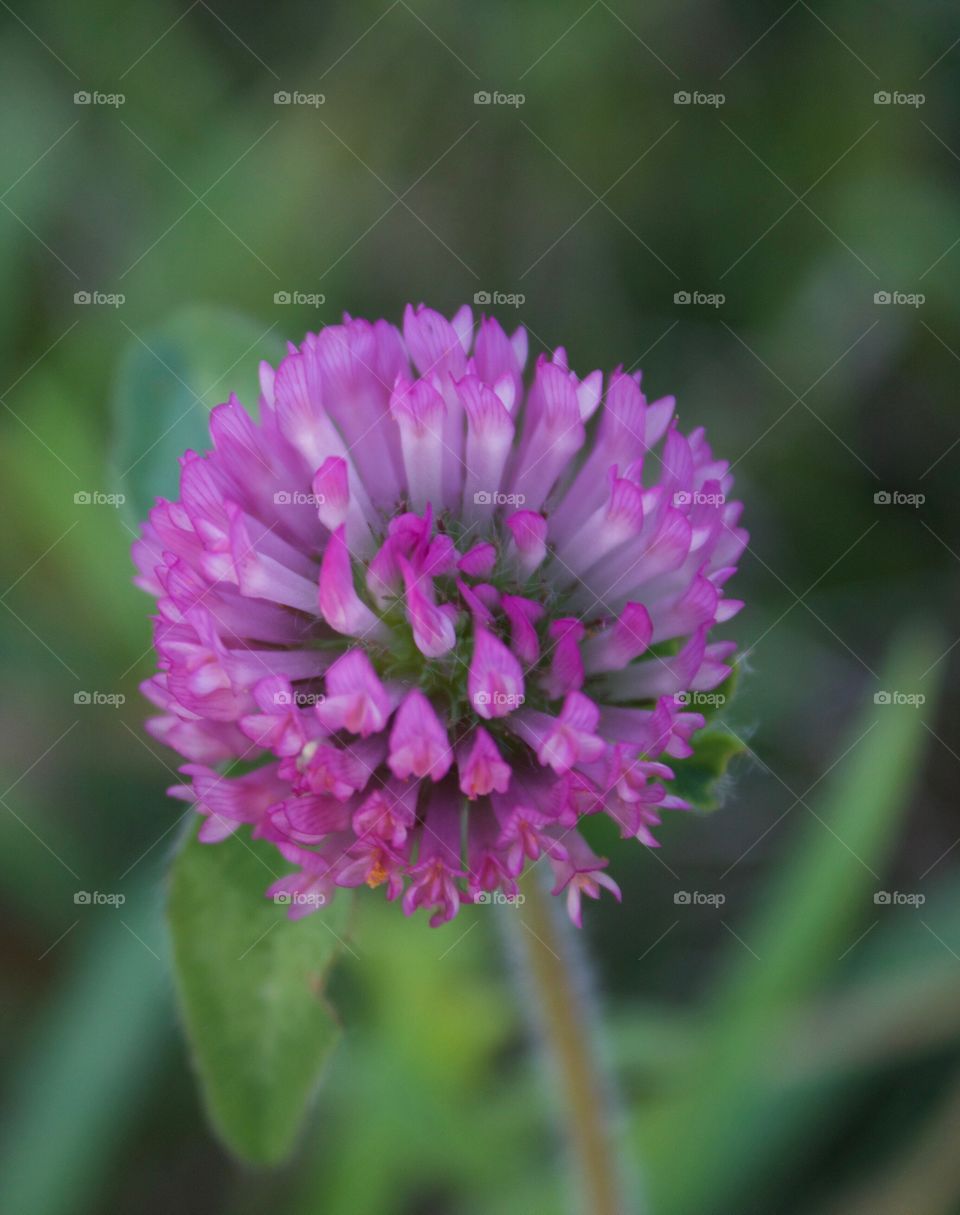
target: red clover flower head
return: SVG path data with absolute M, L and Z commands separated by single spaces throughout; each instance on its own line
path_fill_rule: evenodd
M 652 846 L 662 810 L 687 808 L 671 790 L 671 761 L 687 757 L 704 718 L 688 706 L 727 677 L 734 643 L 709 639 L 742 605 L 722 594 L 746 542 L 727 464 L 714 458 L 701 429 L 681 435 L 672 396 L 648 403 L 637 372 L 573 374 L 563 348 L 540 358 L 527 376 L 527 335 L 462 309 L 450 320 L 423 306 L 406 310 L 402 327 L 350 318 L 308 336 L 275 368 L 262 364 L 258 423 L 234 396 L 211 412 L 211 451 L 183 454 L 178 501 L 158 500 L 133 550 L 140 586 L 158 600 L 154 632 L 159 672 L 142 689 L 160 711 L 147 729 L 184 758 L 186 783 L 171 790 L 204 817 L 199 839 L 213 845 L 239 830 L 270 841 L 295 869 L 268 889 L 298 918 L 351 886 L 381 887 L 410 914 L 422 906 L 437 925 L 455 917 L 461 903 L 515 897 L 523 869 L 545 857 L 574 922 L 581 924 L 581 897 L 621 892 L 580 831 L 589 816 L 607 815 L 623 835 Z

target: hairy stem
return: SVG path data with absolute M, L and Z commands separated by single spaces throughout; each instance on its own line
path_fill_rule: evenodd
M 582 1213 L 586 1215 L 624 1215 L 626 1210 L 621 1189 L 622 1180 L 614 1148 L 612 1122 L 603 1072 L 598 1059 L 583 978 L 583 959 L 577 956 L 571 930 L 554 898 L 548 894 L 534 873 L 524 882 L 525 904 L 507 911 L 521 955 L 537 1027 L 554 1073 L 564 1134 L 580 1183 Z

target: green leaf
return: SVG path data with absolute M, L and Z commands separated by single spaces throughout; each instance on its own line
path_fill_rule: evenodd
M 271 338 L 272 328 L 228 311 L 206 306 L 190 306 L 156 327 L 131 337 L 130 344 L 120 364 L 113 393 L 116 439 L 113 455 L 117 491 L 126 495 L 126 506 L 135 523 L 144 518 L 158 496 L 175 497 L 179 479 L 178 457 L 188 448 L 200 451 L 209 448 L 208 411 L 235 393 L 248 408 L 255 408 L 259 395 L 257 370 L 261 358 L 277 359 L 284 353 L 279 339 Z
M 731 665 L 730 672 L 720 685 L 704 696 L 703 702 L 696 706 L 697 710 L 703 714 L 708 721 L 724 712 L 737 693 L 740 684 L 742 669 L 741 662 L 734 660 Z
M 337 1037 L 339 1027 L 321 995 L 327 971 L 343 943 L 350 903 L 345 895 L 298 922 L 288 921 L 285 908 L 264 897 L 264 889 L 279 875 L 274 847 L 236 835 L 216 845 L 200 844 L 192 833 L 174 861 L 168 912 L 179 1001 L 210 1116 L 222 1140 L 237 1156 L 257 1164 L 277 1164 L 290 1154 L 327 1057 Z
M 0 1145 L 0 1211 L 47 1215 L 71 1215 L 110 1207 L 106 1196 L 123 1167 L 123 1156 L 130 1146 L 124 1132 L 142 1120 L 155 1070 L 166 1063 L 170 1014 L 167 974 L 158 954 L 160 910 L 152 882 L 133 887 L 123 908 L 102 911 L 85 908 L 92 918 L 74 933 L 68 929 L 61 948 L 70 958 L 30 1019 L 29 1032 L 8 1064 L 9 1077 Z M 54 911 L 61 905 L 51 898 Z
M 544 1191 L 552 1184 L 534 1169 L 540 1185 L 539 1202 L 524 1202 L 515 1191 L 531 1171 L 529 1164 L 542 1145 L 543 1118 L 535 1076 L 519 1059 L 506 1073 L 500 1064 L 522 1032 L 506 972 L 497 962 L 502 933 L 497 907 L 465 906 L 455 920 L 436 929 L 416 917 L 406 919 L 386 900 L 360 897 L 356 907 L 357 935 L 364 943 L 358 960 L 351 963 L 351 988 L 357 1004 L 348 1039 L 331 1065 L 327 1091 L 338 1118 L 325 1119 L 303 1152 L 305 1168 L 297 1182 L 298 1198 L 282 1215 L 356 1215 L 359 1211 L 394 1215 L 410 1210 L 410 1188 L 429 1175 L 431 1191 L 446 1195 L 442 1209 L 461 1212 L 561 1211 L 563 1196 Z
M 714 810 L 722 803 L 720 784 L 732 759 L 745 751 L 745 744 L 735 736 L 720 728 L 707 728 L 693 738 L 694 753 L 690 758 L 669 763 L 676 777 L 669 787 L 670 792 L 686 799 L 698 809 L 708 811 Z

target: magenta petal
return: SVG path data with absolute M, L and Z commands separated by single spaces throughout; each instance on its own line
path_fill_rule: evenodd
M 396 714 L 390 737 L 389 767 L 395 776 L 402 779 L 412 776 L 419 778 L 428 776 L 435 781 L 440 780 L 448 771 L 453 761 L 453 755 L 446 732 L 431 703 L 419 689 L 413 689 L 407 694 Z
M 345 539 L 344 527 L 340 526 L 330 537 L 322 561 L 319 582 L 319 606 L 325 620 L 337 632 L 353 637 L 368 637 L 386 640 L 388 636 L 384 627 L 372 611 L 363 604 L 354 587 L 352 566 Z
M 459 785 L 462 792 L 471 800 L 493 792 L 506 793 L 512 773 L 509 764 L 504 761 L 493 739 L 483 727 L 477 727 L 470 738 L 458 748 Z
M 432 582 L 429 578 L 420 578 L 404 558 L 400 558 L 399 563 L 404 577 L 407 617 L 412 629 L 415 643 L 420 651 L 427 657 L 438 658 L 453 648 L 456 638 L 454 623 L 450 616 L 434 604 Z
M 322 724 L 332 731 L 344 729 L 364 737 L 384 729 L 392 707 L 390 698 L 363 650 L 355 649 L 347 652 L 332 665 L 326 675 L 326 697 L 315 705 L 315 713 Z
M 467 680 L 468 695 L 476 713 L 485 719 L 507 716 L 524 703 L 524 680 L 520 664 L 507 647 L 479 623 L 474 623 L 474 649 Z

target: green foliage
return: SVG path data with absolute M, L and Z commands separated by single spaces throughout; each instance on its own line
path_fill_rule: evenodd
M 168 978 L 158 937 L 158 901 L 152 881 L 136 885 L 123 908 L 81 909 L 93 930 L 50 994 L 45 1013 L 30 1026 L 30 1038 L 9 1077 L 8 1090 L 18 1116 L 6 1122 L 0 1141 L 0 1210 L 35 1215 L 65 1215 L 98 1207 L 96 1200 L 107 1176 L 115 1170 L 126 1142 L 122 1131 L 143 1108 L 145 1091 L 170 1053 Z M 60 946 L 49 927 L 52 948 L 68 948 L 84 931 L 75 921 Z
M 352 1006 L 339 997 L 350 1026 L 349 1037 L 337 1053 L 324 1086 L 322 1122 L 302 1179 L 302 1195 L 288 1215 L 354 1215 L 359 1211 L 403 1215 L 411 1209 L 406 1194 L 426 1186 L 449 1197 L 439 1209 L 505 1215 L 514 1211 L 562 1210 L 562 1170 L 553 1178 L 535 1162 L 543 1158 L 543 1138 L 550 1119 L 540 1104 L 532 1060 L 512 1055 L 519 1031 L 520 1008 L 500 958 L 502 937 L 497 920 L 515 911 L 484 906 L 464 909 L 454 922 L 434 930 L 420 917 L 404 918 L 396 906 L 375 898 L 359 898 L 357 904 L 356 957 L 348 959 Z
M 264 889 L 276 875 L 276 849 L 236 835 L 215 846 L 201 845 L 191 833 L 174 860 L 169 899 L 169 920 L 179 1003 L 211 1119 L 225 1144 L 242 1159 L 259 1164 L 277 1164 L 291 1153 L 324 1064 L 337 1037 L 338 1025 L 322 997 L 328 969 L 342 947 L 350 903 L 346 894 L 297 923 L 288 922 L 284 907 L 262 897 Z
M 662 1101 L 648 1108 L 640 1120 L 639 1144 L 650 1173 L 654 1207 L 659 1215 L 679 1215 L 692 1210 L 723 1210 L 753 1194 L 775 1162 L 786 1160 L 801 1131 L 825 1114 L 824 1098 L 836 1094 L 833 1086 L 807 1091 L 802 1101 L 794 1091 L 786 1101 L 773 1078 L 797 1011 L 835 971 L 838 960 L 856 939 L 856 927 L 873 907 L 872 893 L 883 885 L 879 872 L 889 854 L 928 736 L 923 722 L 934 710 L 932 688 L 924 707 L 870 704 L 837 755 L 826 792 L 794 806 L 796 837 L 784 860 L 777 866 L 753 922 L 741 927 L 729 948 L 725 976 L 705 1011 L 701 1040 Z M 915 633 L 902 638 L 882 671 L 881 687 L 915 688 L 941 651 L 935 638 Z M 697 1168 L 689 1168 L 690 1153 L 696 1153 Z
M 716 809 L 722 802 L 722 782 L 732 759 L 746 750 L 745 745 L 736 736 L 721 728 L 707 728 L 693 738 L 694 754 L 686 759 L 669 762 L 676 778 L 669 788 L 671 792 L 686 799 L 697 809 L 708 811 Z
M 118 371 L 112 399 L 116 422 L 115 462 L 119 490 L 127 496 L 126 505 L 135 524 L 144 518 L 158 496 L 175 497 L 179 478 L 178 458 L 188 447 L 201 452 L 209 447 L 208 411 L 234 392 L 248 408 L 255 408 L 259 394 L 257 370 L 260 359 L 282 356 L 279 340 L 268 340 L 268 328 L 224 309 L 191 305 L 144 334 L 132 336 Z

